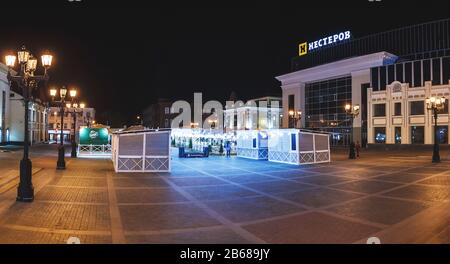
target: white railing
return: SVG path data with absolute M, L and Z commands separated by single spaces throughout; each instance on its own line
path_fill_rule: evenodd
M 78 155 L 81 156 L 110 156 L 111 154 L 111 145 L 93 145 L 91 144 L 87 145 L 79 144 L 78 147 Z

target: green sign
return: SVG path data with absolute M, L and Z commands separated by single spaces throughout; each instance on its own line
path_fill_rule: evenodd
M 106 128 L 83 128 L 81 129 L 80 130 L 80 137 L 79 137 L 81 146 L 82 145 L 105 145 L 109 144 L 108 129 Z

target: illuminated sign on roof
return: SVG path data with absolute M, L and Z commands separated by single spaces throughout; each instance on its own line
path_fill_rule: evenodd
M 325 37 L 321 39 L 311 42 L 306 42 L 299 44 L 299 56 L 301 56 L 305 55 L 309 52 L 323 47 L 332 44 L 347 40 L 351 38 L 351 32 L 349 31 L 345 31 L 329 36 Z

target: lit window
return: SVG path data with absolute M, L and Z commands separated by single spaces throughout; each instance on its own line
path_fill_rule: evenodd
M 296 151 L 296 145 L 297 147 L 296 140 L 296 134 L 291 134 L 291 151 Z

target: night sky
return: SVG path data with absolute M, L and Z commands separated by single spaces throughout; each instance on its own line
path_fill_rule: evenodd
M 358 6 L 331 0 L 332 6 L 320 1 L 306 6 L 263 3 L 251 1 L 244 5 L 201 5 L 181 6 L 176 4 L 161 6 L 144 6 L 148 1 L 123 1 L 115 4 L 104 0 L 102 5 L 85 0 L 80 4 L 71 4 L 61 0 L 56 4 L 46 4 L 42 1 L 27 9 L 15 2 L 1 11 L 3 21 L 0 25 L 0 52 L 2 56 L 24 44 L 38 56 L 46 48 L 54 54 L 54 64 L 50 72 L 50 86 L 68 85 L 78 87 L 82 100 L 89 106 L 96 108 L 98 121 L 116 126 L 132 123 L 135 116 L 158 98 L 181 99 L 191 100 L 194 92 L 203 92 L 205 99 L 226 100 L 233 90 L 242 100 L 268 95 L 281 95 L 281 90 L 274 76 L 290 72 L 290 59 L 297 54 L 298 43 L 317 39 L 340 31 L 351 30 L 354 38 L 407 25 L 450 17 L 447 9 L 430 5 L 414 8 L 412 1 L 406 13 L 404 7 L 382 4 L 376 5 L 360 0 Z M 18 17 L 19 10 L 25 15 Z

